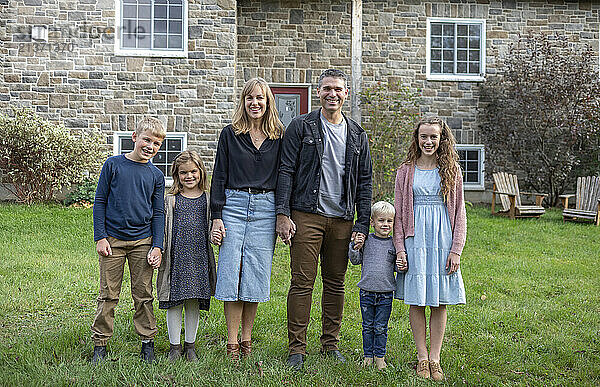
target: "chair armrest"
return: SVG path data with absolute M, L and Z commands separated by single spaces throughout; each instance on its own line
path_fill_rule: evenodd
M 516 194 L 512 193 L 503 192 L 499 191 L 492 191 L 493 193 L 498 194 L 508 195 L 509 196 L 516 197 Z
M 549 195 L 547 194 L 537 193 L 529 192 L 525 192 L 521 191 L 520 193 L 525 195 L 534 196 L 538 196 L 545 197 Z

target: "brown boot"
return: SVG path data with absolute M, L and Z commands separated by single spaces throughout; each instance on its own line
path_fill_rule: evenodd
M 181 344 L 170 344 L 170 349 L 168 355 L 168 359 L 170 362 L 174 362 L 181 358 L 182 350 Z
M 248 356 L 251 354 L 252 344 L 251 340 L 246 340 L 248 341 L 242 341 L 239 343 L 240 349 L 240 353 L 242 357 Z
M 183 353 L 183 355 L 187 361 L 193 362 L 197 362 L 198 360 L 197 356 L 195 352 L 195 342 L 190 343 L 186 342 L 184 342 Z
M 240 359 L 240 345 L 238 344 L 227 344 L 227 356 L 234 364 L 238 364 Z

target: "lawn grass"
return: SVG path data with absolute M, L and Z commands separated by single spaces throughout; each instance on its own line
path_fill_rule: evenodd
M 141 363 L 138 358 L 139 340 L 133 328 L 128 272 L 125 277 L 121 301 L 116 311 L 115 334 L 109 345 L 109 360 L 97 367 L 88 365 L 92 350 L 90 327 L 95 309 L 98 281 L 98 263 L 92 239 L 91 210 L 63 208 L 56 206 L 22 206 L 2 204 L 0 208 L 0 385 L 278 385 L 320 386 L 343 385 L 431 385 L 414 377 L 416 354 L 409 327 L 407 307 L 395 300 L 390 324 L 387 360 L 390 367 L 384 372 L 361 368 L 361 330 L 357 283 L 360 277 L 360 267 L 348 267 L 346 300 L 340 347 L 349 361 L 341 366 L 319 355 L 320 309 L 320 283 L 318 279 L 309 329 L 308 355 L 304 373 L 293 373 L 284 366 L 287 353 L 286 296 L 289 283 L 289 259 L 287 247 L 278 243 L 273 266 L 271 301 L 260 305 L 253 335 L 253 355 L 236 368 L 224 360 L 226 331 L 221 302 L 213 300 L 210 312 L 202 314 L 197 345 L 200 363 L 167 363 L 168 340 L 164 312 L 155 306 L 159 330 L 155 346 L 160 361 L 152 366 Z M 489 215 L 489 207 L 468 208 L 468 239 L 462 258 L 462 271 L 467 293 L 467 305 L 450 307 L 448 323 L 442 354 L 442 365 L 447 375 L 446 384 L 496 385 L 600 385 L 600 228 L 586 224 L 562 223 L 559 210 L 550 210 L 542 219 L 513 221 Z M 255 364 L 262 360 L 261 369 Z

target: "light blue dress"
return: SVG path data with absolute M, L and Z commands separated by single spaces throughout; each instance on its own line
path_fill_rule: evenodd
M 404 276 L 398 275 L 395 298 L 404 300 L 405 305 L 434 306 L 453 304 L 466 304 L 465 291 L 460 269 L 452 275 L 447 275 L 446 264 L 452 244 L 452 230 L 447 208 L 440 193 L 440 184 L 441 180 L 437 168 L 433 170 L 423 170 L 415 167 L 413 185 L 414 237 L 405 238 L 405 248 L 407 253 L 408 269 Z

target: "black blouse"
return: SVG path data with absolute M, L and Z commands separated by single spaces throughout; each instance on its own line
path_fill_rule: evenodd
M 238 189 L 251 188 L 265 190 L 275 190 L 277 179 L 280 156 L 281 139 L 272 140 L 268 138 L 264 140 L 259 149 L 254 146 L 249 133 L 235 135 L 232 125 L 228 125 L 221 132 L 218 143 L 211 184 L 210 201 L 211 219 L 221 219 L 222 208 L 225 204 L 225 189 Z

